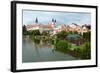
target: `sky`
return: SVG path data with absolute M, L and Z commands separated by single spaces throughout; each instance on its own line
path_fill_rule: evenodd
M 23 25 L 26 25 L 35 23 L 36 17 L 38 19 L 38 23 L 46 24 L 53 21 L 52 20 L 52 19 L 56 19 L 56 24 L 60 25 L 63 24 L 67 24 L 65 25 L 75 23 L 80 25 L 87 24 L 91 24 L 91 14 L 90 13 L 86 13 L 80 12 L 81 13 L 77 12 L 63 12 L 59 11 L 61 12 L 56 11 L 58 12 L 52 11 L 41 11 L 27 10 L 23 10 Z

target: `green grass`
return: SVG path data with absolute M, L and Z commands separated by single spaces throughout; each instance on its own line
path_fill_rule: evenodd
M 72 43 L 71 48 L 75 48 L 76 49 L 81 47 L 74 44 L 73 45 Z

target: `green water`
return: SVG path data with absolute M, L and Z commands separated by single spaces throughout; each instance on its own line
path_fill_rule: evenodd
M 65 51 L 67 50 L 56 50 L 54 46 L 55 45 L 53 45 L 47 41 L 44 42 L 44 41 L 40 39 L 38 40 L 32 40 L 31 38 L 27 37 L 23 37 L 22 44 L 22 61 L 23 63 L 34 62 L 39 62 L 54 61 L 66 61 L 71 60 L 69 61 L 73 60 L 77 60 L 79 59 L 70 54 Z

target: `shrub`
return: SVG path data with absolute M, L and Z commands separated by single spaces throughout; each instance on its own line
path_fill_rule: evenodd
M 80 48 L 80 51 L 82 59 L 90 59 L 91 57 L 91 47 L 89 42 L 85 42 L 82 46 L 82 48 Z
M 57 41 L 55 45 L 57 49 L 68 49 L 68 42 L 65 40 L 60 40 L 58 41 Z
M 26 35 L 27 34 L 27 30 L 25 25 L 24 24 L 22 28 L 23 30 L 23 35 Z
M 83 33 L 83 38 L 88 41 L 90 41 L 91 37 L 91 32 L 85 32 L 87 33 Z

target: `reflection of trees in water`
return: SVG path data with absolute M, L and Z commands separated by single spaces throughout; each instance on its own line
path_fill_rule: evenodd
M 34 43 L 36 44 L 40 44 L 40 39 L 33 39 Z
M 32 39 L 34 43 L 38 45 L 39 46 L 51 46 L 51 44 L 49 40 L 39 39 L 33 38 L 35 39 Z
M 36 45 L 37 45 L 36 49 L 37 47 L 40 48 L 47 48 L 52 50 L 52 54 L 53 53 L 55 52 L 55 48 L 54 44 L 52 44 L 51 40 L 39 39 L 40 41 L 37 43 L 36 39 L 34 42 L 36 47 Z
M 49 40 L 39 39 L 34 39 L 36 38 L 32 39 L 33 43 L 33 47 L 35 48 L 36 53 L 39 58 L 39 60 L 40 60 L 44 59 L 42 57 L 41 50 L 39 49 L 48 49 L 46 48 L 51 49 L 51 50 L 54 54 L 55 49 L 54 51 L 54 45 L 51 44 Z
M 33 46 L 35 49 L 36 53 L 39 58 L 40 59 L 41 59 L 41 55 L 39 51 L 39 45 L 38 45 L 40 42 L 40 40 L 34 40 L 33 42 Z
M 68 54 L 79 59 L 90 59 L 91 55 L 90 53 L 92 52 L 90 50 L 91 48 L 89 44 L 83 44 L 83 46 L 78 45 L 81 47 L 77 47 L 73 46 L 73 47 L 72 46 L 71 42 L 69 45 L 69 42 L 67 40 L 53 39 L 49 40 L 49 39 L 44 40 L 46 39 L 34 38 L 30 39 L 33 41 L 34 45 L 33 45 L 35 49 L 38 56 L 41 57 L 40 52 L 39 54 L 39 50 L 43 48 L 47 48 L 52 50 L 52 54 L 53 53 L 56 51 L 58 51 L 65 54 Z M 73 50 L 71 50 L 71 48 L 73 48 L 75 49 Z M 84 50 L 82 50 L 83 47 Z M 55 42 L 57 43 L 54 43 Z

